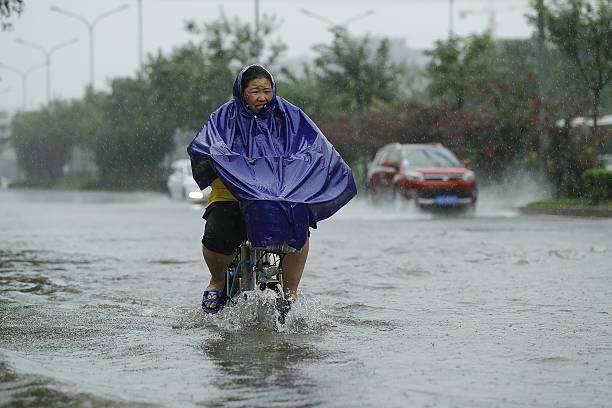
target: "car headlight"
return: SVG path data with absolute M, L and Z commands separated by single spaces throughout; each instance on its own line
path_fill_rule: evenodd
M 408 171 L 404 173 L 406 174 L 405 175 L 408 180 L 415 181 L 423 181 L 424 179 L 424 177 L 422 173 L 421 172 L 413 171 Z
M 470 181 L 475 179 L 475 174 L 474 172 L 470 170 L 466 170 L 463 175 L 462 178 L 463 180 Z
M 203 193 L 200 191 L 193 191 L 189 193 L 189 198 L 191 199 L 198 200 L 203 199 Z

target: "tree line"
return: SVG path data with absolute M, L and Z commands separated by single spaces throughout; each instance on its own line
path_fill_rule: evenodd
M 206 24 L 186 23 L 193 40 L 167 54 L 150 55 L 144 70 L 134 77 L 114 78 L 107 93 L 87 89 L 83 98 L 70 101 L 55 101 L 39 110 L 15 114 L 12 124 L 12 141 L 29 185 L 52 186 L 65 176 L 65 167 L 75 146 L 91 152 L 98 171 L 83 186 L 122 189 L 160 189 L 166 176 L 163 161 L 174 148 L 173 135 L 177 129 L 194 133 L 217 107 L 228 99 L 236 71 L 255 60 L 271 67 L 278 77 L 278 93 L 304 110 L 319 124 L 324 133 L 353 167 L 360 182 L 364 182 L 365 165 L 379 147 L 389 142 L 414 143 L 442 143 L 469 161 L 482 178 L 497 179 L 516 166 L 535 169 L 544 153 L 548 174 L 563 195 L 576 194 L 580 171 L 595 165 L 597 137 L 580 141 L 570 134 L 574 130 L 555 126 L 556 119 L 611 110 L 612 98 L 608 82 L 612 72 L 612 60 L 609 28 L 612 11 L 607 1 L 592 2 L 575 0 L 554 3 L 538 11 L 545 19 L 548 34 L 542 67 L 538 66 L 537 40 L 496 40 L 488 33 L 439 41 L 426 53 L 430 62 L 421 73 L 393 60 L 388 39 L 352 36 L 345 30 L 334 28 L 332 42 L 315 46 L 315 58 L 294 72 L 281 64 L 286 45 L 277 35 L 278 24 L 273 17 L 264 18 L 257 34 L 251 25 L 223 15 L 217 20 Z M 573 188 L 561 185 L 568 175 L 576 179 Z

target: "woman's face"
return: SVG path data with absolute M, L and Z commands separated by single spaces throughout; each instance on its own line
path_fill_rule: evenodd
M 243 92 L 243 96 L 249 108 L 255 113 L 259 113 L 262 108 L 268 103 L 270 102 L 273 96 L 273 91 L 271 82 L 266 78 L 257 78 L 250 81 Z

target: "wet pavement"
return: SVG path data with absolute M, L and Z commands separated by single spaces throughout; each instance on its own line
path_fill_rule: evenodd
M 197 305 L 208 276 L 200 256 L 201 208 L 156 194 L 74 193 L 43 191 L 0 191 L 0 406 L 48 406 L 281 407 L 293 406 L 358 407 L 380 406 L 401 407 L 607 407 L 612 399 L 612 220 L 518 215 L 513 209 L 483 204 L 473 215 L 424 214 L 401 205 L 374 207 L 358 199 L 312 233 L 310 254 L 301 288 L 301 298 L 280 330 L 275 324 L 271 298 L 258 292 L 234 308 L 228 308 L 215 316 L 204 316 Z

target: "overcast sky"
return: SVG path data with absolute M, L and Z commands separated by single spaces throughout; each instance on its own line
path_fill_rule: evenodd
M 90 21 L 101 14 L 125 4 L 129 6 L 126 10 L 100 20 L 94 30 L 95 81 L 96 89 L 108 89 L 109 78 L 133 75 L 138 68 L 138 33 L 137 0 L 25 0 L 26 8 L 20 17 L 12 19 L 14 27 L 12 31 L 0 32 L 0 62 L 22 71 L 44 62 L 43 52 L 16 43 L 17 38 L 38 44 L 47 49 L 76 37 L 79 41 L 53 53 L 51 59 L 51 95 L 55 98 L 79 98 L 89 80 L 89 41 L 88 28 L 82 22 L 51 11 L 49 7 L 53 5 L 83 16 Z M 328 42 L 331 37 L 325 23 L 299 12 L 302 7 L 338 23 L 373 10 L 373 14 L 349 23 L 348 28 L 354 34 L 368 34 L 405 39 L 409 47 L 419 49 L 431 47 L 435 40 L 448 37 L 450 0 L 315 0 L 303 1 L 281 0 L 260 0 L 260 13 L 276 14 L 282 22 L 278 33 L 290 47 L 285 57 L 312 56 L 311 47 L 317 43 Z M 220 15 L 221 7 L 228 16 L 237 16 L 246 21 L 254 21 L 254 0 L 143 0 L 144 40 L 144 53 L 156 52 L 160 49 L 165 52 L 195 38 L 184 31 L 184 21 L 189 18 L 199 22 L 214 20 Z M 524 17 L 528 10 L 528 0 L 455 0 L 454 30 L 459 35 L 481 32 L 488 27 L 490 19 L 489 6 L 494 2 L 496 11 L 496 36 L 506 38 L 522 38 L 530 36 L 533 30 Z M 0 109 L 13 111 L 22 107 L 22 82 L 20 76 L 0 67 Z M 26 104 L 28 109 L 37 108 L 46 101 L 46 75 L 44 67 L 28 75 Z M 462 10 L 471 12 L 462 18 Z

